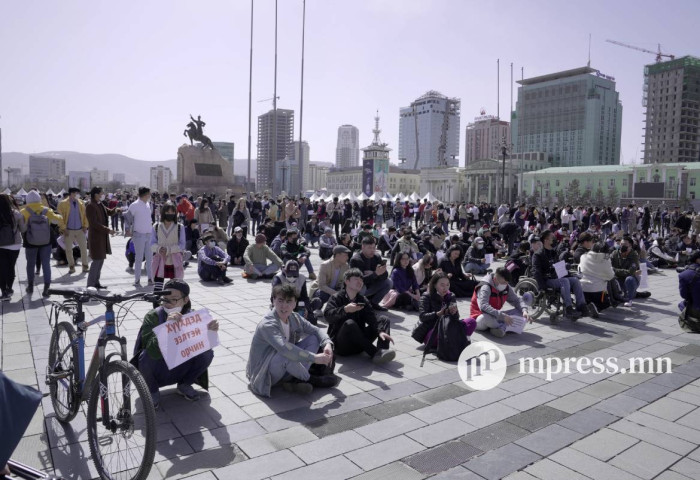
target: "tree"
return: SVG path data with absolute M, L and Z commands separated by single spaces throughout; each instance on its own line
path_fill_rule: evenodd
M 580 201 L 580 183 L 578 179 L 573 179 L 569 184 L 567 193 L 566 198 L 567 203 L 574 205 L 578 204 Z
M 609 192 L 607 202 L 609 207 L 610 206 L 614 208 L 618 206 L 619 202 L 620 199 L 619 194 L 616 188 L 613 188 L 609 190 Z
M 598 188 L 595 194 L 595 205 L 599 207 L 600 207 L 604 206 L 605 200 L 604 192 L 603 191 L 601 187 L 598 187 Z
M 565 205 L 565 198 L 564 193 L 560 190 L 558 190 L 555 195 L 556 197 L 557 205 L 561 207 L 561 206 Z
M 579 204 L 584 205 L 589 205 L 591 202 L 591 190 L 587 189 L 586 189 L 580 199 Z

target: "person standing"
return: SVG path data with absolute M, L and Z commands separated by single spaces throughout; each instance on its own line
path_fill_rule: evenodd
M 135 275 L 134 286 L 141 287 L 140 280 L 141 276 L 142 262 L 146 259 L 146 269 L 148 280 L 148 285 L 153 285 L 152 267 L 152 263 L 151 259 L 146 257 L 146 252 L 150 252 L 150 246 L 152 230 L 150 197 L 152 196 L 148 187 L 140 187 L 138 191 L 139 198 L 129 206 L 128 210 L 133 219 L 133 231 L 132 236 L 135 252 Z
M 86 216 L 88 223 L 88 244 L 91 262 L 87 281 L 87 287 L 94 287 L 100 289 L 106 289 L 106 287 L 100 283 L 100 278 L 101 270 L 107 255 L 112 253 L 109 236 L 116 232 L 109 228 L 108 218 L 119 213 L 120 209 L 110 209 L 104 206 L 103 202 L 104 198 L 103 189 L 98 186 L 94 186 L 90 192 L 90 201 L 86 208 Z
M 5 301 L 10 300 L 14 292 L 12 287 L 14 283 L 15 275 L 15 268 L 20 249 L 22 245 L 22 237 L 21 233 L 26 229 L 23 215 L 19 211 L 10 196 L 5 194 L 0 194 L 0 301 Z
M 168 202 L 161 207 L 160 216 L 160 222 L 155 223 L 151 230 L 150 249 L 153 254 L 152 259 L 152 268 L 155 282 L 154 291 L 162 290 L 165 279 L 184 279 L 184 254 L 186 243 L 186 238 L 184 225 L 178 223 L 175 204 Z
M 58 204 L 58 213 L 62 216 L 62 220 L 59 226 L 60 231 L 64 236 L 65 244 L 71 247 L 66 249 L 66 255 L 69 267 L 69 274 L 75 273 L 75 261 L 72 247 L 75 242 L 79 246 L 83 274 L 89 271 L 89 262 L 87 252 L 87 239 L 85 234 L 88 230 L 88 223 L 85 211 L 85 206 L 80 197 L 80 189 L 72 187 L 69 190 L 69 196 Z M 115 222 L 112 222 L 113 230 L 116 230 Z
M 39 260 L 44 270 L 43 278 L 44 284 L 43 296 L 47 298 L 51 280 L 51 269 L 50 265 L 51 247 L 50 222 L 57 223 L 61 222 L 61 216 L 54 213 L 52 209 L 43 205 L 40 194 L 35 189 L 28 193 L 26 198 L 27 204 L 21 211 L 26 224 L 26 231 L 24 239 L 25 252 L 27 261 L 27 284 L 26 293 L 32 294 L 35 274 L 34 268 Z

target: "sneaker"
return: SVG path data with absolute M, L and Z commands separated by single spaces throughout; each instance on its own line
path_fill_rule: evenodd
M 631 301 L 628 301 L 624 302 L 623 306 L 626 307 L 630 307 L 632 306 L 632 302 Z
M 140 281 L 135 281 L 134 283 L 133 281 L 133 286 L 139 288 L 141 288 L 141 284 Z
M 3 292 L 1 296 L 0 297 L 0 302 L 8 301 L 11 300 L 12 295 L 8 292 Z
M 309 383 L 316 388 L 332 388 L 336 386 L 338 382 L 338 377 L 332 374 L 318 376 L 312 374 L 309 379 Z
M 225 283 L 224 278 L 220 277 L 219 276 L 216 280 L 217 284 L 222 285 L 226 284 Z
M 396 352 L 392 350 L 384 349 L 378 349 L 372 359 L 373 363 L 378 365 L 387 363 L 393 360 L 396 356 Z
M 596 305 L 590 302 L 587 306 L 588 314 L 590 317 L 595 319 L 599 318 L 599 313 Z
M 490 328 L 490 333 L 494 336 L 498 338 L 504 338 L 506 334 L 505 327 L 493 327 L 495 328 Z
M 177 386 L 176 392 L 180 395 L 186 399 L 190 401 L 195 401 L 199 400 L 199 395 L 191 385 L 187 385 L 181 384 Z
M 154 408 L 154 409 L 158 410 L 160 406 L 160 395 L 159 391 L 155 392 L 150 392 Z
M 149 279 L 147 284 L 150 286 L 153 286 L 154 285 L 154 281 Z
M 317 278 L 317 277 L 315 273 L 310 273 L 308 277 L 311 280 L 316 280 Z
M 75 273 L 75 266 L 70 266 L 69 269 L 68 273 L 71 274 Z
M 98 282 L 96 286 L 97 289 L 100 290 L 107 290 L 107 286 L 104 285 Z
M 637 292 L 636 293 L 636 298 L 639 298 L 643 299 L 648 298 L 651 296 L 651 292 L 645 291 L 639 291 Z
M 309 394 L 313 392 L 313 384 L 296 379 L 293 380 L 288 382 L 283 382 L 282 386 L 285 391 L 290 393 L 305 394 Z
M 576 320 L 582 316 L 582 314 L 574 309 L 572 306 L 569 306 L 565 308 L 565 316 L 571 320 Z
M 46 298 L 50 296 L 49 293 L 49 286 L 44 286 L 42 293 L 42 297 L 44 297 Z
M 315 297 L 311 299 L 310 306 L 314 312 L 319 311 L 320 311 L 323 305 L 323 303 L 321 299 L 317 297 Z
M 225 284 L 229 284 L 233 282 L 233 279 L 230 278 L 224 275 L 223 280 Z

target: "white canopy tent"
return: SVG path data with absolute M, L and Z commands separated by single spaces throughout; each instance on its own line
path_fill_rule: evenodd
M 414 191 L 409 197 L 410 200 L 414 202 L 418 201 L 420 200 L 420 196 Z
M 67 193 L 65 189 L 61 189 L 61 191 L 56 195 L 61 196 L 62 196 L 66 194 Z
M 8 188 L 6 188 L 2 193 L 7 195 L 11 195 L 11 190 Z
M 433 202 L 439 201 L 433 194 L 429 192 L 424 197 L 423 196 L 421 200 L 427 200 L 432 203 Z
M 317 201 L 320 197 L 315 193 L 313 193 L 309 198 L 310 201 L 312 202 Z
M 26 196 L 28 192 L 25 191 L 24 188 L 21 188 L 16 194 L 16 195 L 21 196 Z
M 353 192 L 348 192 L 348 193 L 345 198 L 353 202 L 357 200 L 357 198 Z
M 374 201 L 377 202 L 377 201 L 381 200 L 382 197 L 378 194 L 380 193 L 374 192 L 369 198 L 369 199 Z
M 362 201 L 369 198 L 362 192 L 358 197 L 357 195 L 356 200 L 361 201 Z
M 56 195 L 50 187 L 46 192 L 45 192 L 47 196 L 50 195 Z

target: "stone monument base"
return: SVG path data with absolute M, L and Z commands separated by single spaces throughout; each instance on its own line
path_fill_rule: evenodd
M 178 192 L 191 191 L 198 194 L 205 193 L 214 193 L 218 195 L 224 195 L 234 189 L 233 182 L 233 167 L 231 163 L 222 157 L 216 149 L 205 148 L 200 145 L 193 146 L 184 144 L 178 149 L 177 160 L 177 181 L 171 186 Z

